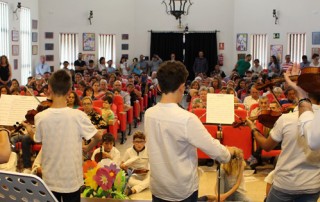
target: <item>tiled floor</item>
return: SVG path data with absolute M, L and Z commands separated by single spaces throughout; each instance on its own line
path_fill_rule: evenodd
M 258 169 L 258 174 L 250 175 L 245 177 L 246 183 L 245 183 L 247 190 L 248 197 L 254 202 L 260 202 L 264 200 L 265 194 L 265 185 L 264 178 L 271 169 L 272 165 L 267 165 L 262 168 Z M 214 189 L 216 181 L 216 172 L 215 167 L 200 166 L 204 171 L 203 175 L 200 178 L 199 192 L 199 196 L 210 194 L 214 193 Z M 151 200 L 151 194 L 149 188 L 140 193 L 131 196 L 132 199 L 138 199 Z M 132 135 L 127 137 L 126 143 L 122 145 L 119 143 L 116 144 L 116 146 L 123 155 L 125 150 L 132 145 Z M 143 130 L 143 124 L 140 124 L 137 129 L 134 129 L 132 134 L 137 130 Z

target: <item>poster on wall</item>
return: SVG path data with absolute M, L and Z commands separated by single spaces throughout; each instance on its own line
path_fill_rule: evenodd
M 19 41 L 19 31 L 16 30 L 12 30 L 12 41 Z
M 85 61 L 87 65 L 89 64 L 89 60 L 91 60 L 95 61 L 96 60 L 95 55 L 96 54 L 82 54 L 82 58 L 84 62 Z
M 274 56 L 272 55 L 276 56 L 276 59 L 277 57 L 279 63 L 281 64 L 282 62 L 283 49 L 283 45 L 270 45 L 270 56 Z
M 83 33 L 83 50 L 86 51 L 95 51 L 95 33 Z
M 32 45 L 32 55 L 37 55 L 38 53 L 38 45 Z
M 14 66 L 14 70 L 18 70 L 18 59 L 14 59 L 14 63 L 13 61 L 14 65 L 12 66 Z
M 236 44 L 236 50 L 239 51 L 247 51 L 247 42 L 248 34 L 246 33 L 239 33 L 238 35 L 237 33 Z
M 312 48 L 311 53 L 311 55 L 315 54 L 319 54 L 320 56 L 320 48 Z
M 320 32 L 312 32 L 312 45 L 320 45 Z

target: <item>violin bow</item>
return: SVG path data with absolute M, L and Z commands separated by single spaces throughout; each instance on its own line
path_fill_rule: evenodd
M 39 102 L 40 105 L 41 103 L 41 101 L 34 95 L 33 91 L 31 91 L 26 85 L 25 87 L 30 94 Z

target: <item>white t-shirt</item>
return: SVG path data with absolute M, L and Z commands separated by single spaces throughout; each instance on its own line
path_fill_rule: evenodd
M 320 161 L 317 163 L 309 163 L 306 156 L 305 152 L 305 148 L 298 139 L 301 136 L 299 131 L 298 118 L 298 111 L 294 111 L 293 113 L 284 114 L 278 119 L 273 128 L 270 132 L 271 138 L 277 142 L 281 142 L 282 151 L 280 155 L 275 169 L 274 180 L 274 188 L 280 191 L 290 194 L 296 194 L 315 193 L 320 191 Z
M 257 100 L 251 97 L 253 96 L 250 95 L 246 97 L 245 96 L 243 103 L 245 105 L 246 109 L 250 109 L 251 105 L 257 103 L 258 103 L 259 99 L 259 97 Z
M 97 130 L 91 122 L 87 115 L 82 111 L 67 107 L 63 108 L 51 108 L 39 113 L 35 117 L 35 125 L 36 127 L 35 142 L 42 142 L 42 155 L 41 162 L 43 174 L 43 179 L 50 189 L 52 191 L 62 193 L 69 193 L 77 191 L 83 184 L 82 157 L 82 138 L 88 140 L 94 136 L 97 132 Z
M 132 160 L 130 164 L 126 165 L 130 168 L 137 169 L 148 169 L 149 171 L 149 156 L 148 158 L 147 148 L 143 149 L 142 151 L 138 152 L 132 147 L 131 147 L 127 149 L 122 159 L 123 162 L 125 162 L 129 160 L 130 159 Z
M 151 191 L 153 195 L 164 200 L 175 201 L 180 201 L 185 199 L 197 190 L 199 182 L 198 178 L 197 169 L 198 163 L 197 148 L 199 148 L 212 158 L 224 163 L 230 161 L 230 154 L 226 147 L 220 144 L 220 142 L 212 137 L 197 117 L 193 114 L 181 108 L 176 103 L 163 104 L 165 103 L 159 103 L 145 112 L 145 120 L 144 127 L 147 138 L 147 142 L 150 166 L 151 175 L 150 182 Z
M 104 149 L 104 147 L 102 147 L 103 152 L 105 152 L 109 154 L 110 156 L 111 154 L 112 159 L 112 163 L 113 161 L 116 165 L 120 166 L 120 152 L 117 148 L 113 147 L 110 152 L 106 152 Z M 95 160 L 95 155 L 98 153 L 100 153 L 100 148 L 96 148 L 98 149 L 95 149 L 92 155 L 91 160 L 95 161 L 93 160 Z

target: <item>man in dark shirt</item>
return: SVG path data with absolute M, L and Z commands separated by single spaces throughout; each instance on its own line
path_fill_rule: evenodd
M 88 69 L 87 68 L 86 62 L 82 60 L 82 53 L 79 53 L 78 56 L 78 61 L 77 59 L 74 63 L 75 69 L 75 73 L 81 73 L 83 75 L 84 70 Z
M 203 51 L 199 51 L 199 57 L 195 58 L 194 64 L 193 66 L 193 70 L 195 74 L 196 77 L 199 73 L 201 73 L 205 75 L 207 74 L 208 68 L 208 64 L 207 60 L 204 56 L 204 52 Z

